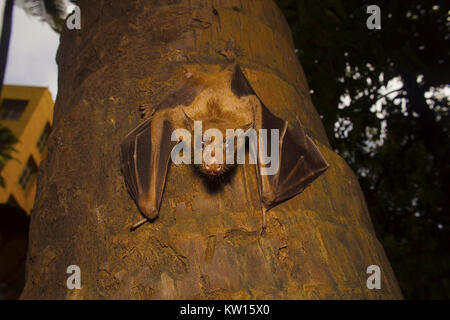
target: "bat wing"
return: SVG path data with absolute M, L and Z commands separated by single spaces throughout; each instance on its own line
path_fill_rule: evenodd
M 300 193 L 329 167 L 326 161 L 314 143 L 306 134 L 304 129 L 297 118 L 293 130 L 287 128 L 287 123 L 273 115 L 265 106 L 261 104 L 262 112 L 262 129 L 279 129 L 279 146 L 272 146 L 268 143 L 266 154 L 272 154 L 274 148 L 278 147 L 278 169 L 276 173 L 269 175 L 262 175 L 263 168 L 262 161 L 258 161 L 258 169 L 260 173 L 261 189 L 262 199 L 265 207 L 270 208 Z
M 255 129 L 267 129 L 270 136 L 271 129 L 279 129 L 279 144 L 272 146 L 270 137 L 258 152 L 257 172 L 258 172 L 259 187 L 263 204 L 265 208 L 270 208 L 302 192 L 305 188 L 325 171 L 329 165 L 311 139 L 307 136 L 303 127 L 297 118 L 294 127 L 288 130 L 288 122 L 275 116 L 262 102 L 258 97 L 238 65 L 235 64 L 231 80 L 231 89 L 236 96 L 240 98 L 244 96 L 254 96 L 256 101 L 253 105 L 254 111 L 254 123 Z M 267 174 L 267 167 L 263 158 L 264 154 L 271 155 L 277 146 L 278 148 L 278 170 L 272 174 Z
M 171 141 L 171 135 L 173 128 L 169 120 L 165 119 L 158 119 L 150 118 L 141 124 L 128 134 L 121 146 L 121 167 L 128 192 L 136 203 L 141 213 L 148 219 L 153 219 L 157 216 L 161 202 L 171 151 L 176 142 Z
M 180 80 L 162 99 L 155 107 L 155 111 L 151 118 L 145 121 L 139 125 L 127 135 L 121 145 L 120 151 L 121 167 L 124 179 L 129 193 L 144 216 L 149 219 L 153 219 L 158 215 L 165 183 L 171 151 L 177 142 L 171 141 L 171 135 L 174 129 L 172 124 L 167 115 L 167 109 L 172 109 L 180 105 L 189 105 L 201 91 L 205 88 L 205 84 L 201 78 L 189 76 Z

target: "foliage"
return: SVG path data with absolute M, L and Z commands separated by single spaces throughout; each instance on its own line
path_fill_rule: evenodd
M 63 0 L 16 0 L 16 4 L 25 10 L 29 15 L 40 17 L 44 21 L 49 24 L 50 27 L 57 32 L 60 33 L 66 16 L 66 2 Z
M 18 140 L 10 130 L 9 128 L 3 127 L 0 126 L 0 171 L 8 160 L 13 159 L 12 153 L 16 151 L 13 146 L 18 142 Z M 4 187 L 5 183 L 3 178 L 0 174 L 0 187 Z
M 384 246 L 406 298 L 450 298 L 450 291 L 449 190 L 450 151 L 449 144 L 449 96 L 442 93 L 444 88 L 449 88 L 450 71 L 449 56 L 450 27 L 449 18 L 450 2 L 441 0 L 429 1 L 373 1 L 369 3 L 353 0 L 322 0 L 318 1 L 298 0 L 279 0 L 278 4 L 283 11 L 291 27 L 299 57 L 310 85 L 313 101 L 323 120 L 331 145 L 351 166 L 358 176 L 367 201 L 378 236 Z M 370 30 L 366 27 L 367 5 L 376 4 L 381 8 L 381 30 Z

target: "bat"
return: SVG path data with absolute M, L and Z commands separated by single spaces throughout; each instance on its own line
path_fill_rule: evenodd
M 167 171 L 173 149 L 182 143 L 200 146 L 200 150 L 211 149 L 214 139 L 208 140 L 194 132 L 195 121 L 200 121 L 205 132 L 212 128 L 225 134 L 227 129 L 257 130 L 264 129 L 270 130 L 277 129 L 279 134 L 275 144 L 269 139 L 266 146 L 256 151 L 256 171 L 263 218 L 263 231 L 266 227 L 266 211 L 280 203 L 300 193 L 330 166 L 307 134 L 297 117 L 292 128 L 288 130 L 288 122 L 275 116 L 263 103 L 257 95 L 237 63 L 233 64 L 217 72 L 186 73 L 182 80 L 155 106 L 153 114 L 128 134 L 121 145 L 120 151 L 121 169 L 128 191 L 144 218 L 131 227 L 132 231 L 147 221 L 155 219 L 158 215 L 165 183 Z M 228 173 L 237 164 L 214 160 L 230 153 L 234 156 L 244 145 L 235 144 L 227 138 L 223 140 L 222 149 L 213 149 L 208 160 L 202 159 L 194 165 L 204 176 L 220 183 L 222 177 Z M 275 174 L 267 174 L 267 162 L 264 157 L 265 152 L 278 151 L 278 165 Z M 180 127 L 195 135 L 192 140 L 181 138 L 172 142 L 172 133 Z

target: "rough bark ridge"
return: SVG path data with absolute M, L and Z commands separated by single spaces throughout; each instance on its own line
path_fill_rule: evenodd
M 50 154 L 40 173 L 35 209 L 32 214 L 26 285 L 21 298 L 130 298 L 134 299 L 197 298 L 270 299 L 337 298 L 401 298 L 401 294 L 383 249 L 375 237 L 367 208 L 356 177 L 342 159 L 331 151 L 319 117 L 311 102 L 306 80 L 295 54 L 289 28 L 273 1 L 186 0 L 80 1 L 83 29 L 63 32 L 57 59 L 59 67 L 59 91 L 55 108 L 55 124 L 50 143 Z M 140 218 L 137 208 L 126 191 L 119 164 L 119 145 L 127 133 L 140 122 L 138 105 L 156 103 L 186 70 L 205 70 L 225 64 L 225 58 L 217 52 L 225 49 L 232 37 L 242 53 L 238 60 L 255 90 L 267 107 L 278 116 L 287 120 L 299 117 L 332 167 L 301 194 L 269 211 L 267 234 L 260 236 L 261 214 L 254 170 L 249 166 L 240 166 L 232 177 L 218 190 L 210 190 L 190 166 L 170 166 L 159 218 L 134 232 L 129 231 L 129 226 Z M 82 290 L 66 289 L 67 267 L 73 264 L 81 266 Z M 374 264 L 381 267 L 381 290 L 368 290 L 366 268 Z

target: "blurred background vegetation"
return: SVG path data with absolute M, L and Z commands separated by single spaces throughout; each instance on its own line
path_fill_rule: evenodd
M 371 1 L 366 3 L 359 0 L 277 0 L 291 27 L 298 55 L 309 83 L 314 104 L 320 114 L 333 149 L 345 159 L 359 177 L 378 237 L 385 249 L 406 299 L 429 299 L 450 298 L 449 172 L 450 162 L 449 134 L 450 22 L 450 2 L 437 0 L 417 1 Z M 369 30 L 366 26 L 368 5 L 377 4 L 381 10 L 381 30 Z

